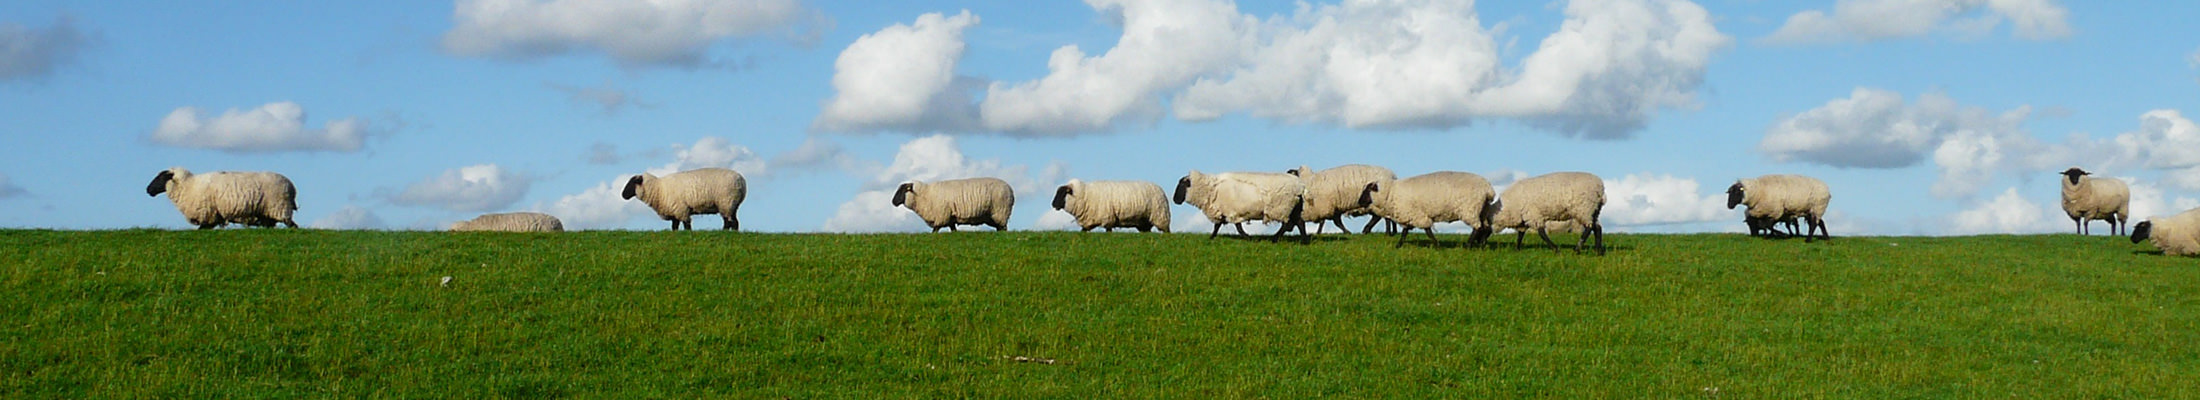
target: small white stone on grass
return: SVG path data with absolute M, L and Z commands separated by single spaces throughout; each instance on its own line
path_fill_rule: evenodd
M 453 278 L 450 276 L 441 277 L 440 284 L 442 286 L 447 287 L 450 282 Z

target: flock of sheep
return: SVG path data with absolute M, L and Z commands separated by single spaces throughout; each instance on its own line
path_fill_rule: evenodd
M 1170 232 L 1170 203 L 1194 205 L 1213 225 L 1210 240 L 1227 224 L 1245 236 L 1244 222 L 1282 223 L 1272 242 L 1296 229 L 1307 243 L 1316 232 L 1307 232 L 1308 221 L 1323 231 L 1330 222 L 1348 232 L 1343 217 L 1372 215 L 1362 234 L 1384 221 L 1400 226 L 1398 247 L 1418 228 L 1435 242 L 1434 224 L 1456 222 L 1472 227 L 1468 245 L 1480 244 L 1497 231 L 1508 228 L 1516 233 L 1515 247 L 1523 246 L 1526 233 L 1532 230 L 1555 251 L 1560 247 L 1547 236 L 1553 228 L 1581 234 L 1573 249 L 1581 253 L 1593 237 L 1597 254 L 1605 252 L 1600 215 L 1606 199 L 1602 179 L 1585 172 L 1558 172 L 1518 180 L 1499 194 L 1486 178 L 1468 172 L 1442 171 L 1401 179 L 1384 167 L 1353 164 L 1317 171 L 1304 166 L 1281 173 L 1257 172 L 1204 173 L 1194 170 L 1178 181 L 1172 198 L 1153 182 L 1070 180 L 1056 190 L 1051 207 L 1069 213 L 1082 230 L 1126 228 Z M 188 222 L 204 230 L 232 224 L 270 228 L 279 224 L 295 228 L 295 188 L 287 177 L 272 172 L 216 172 L 196 174 L 179 167 L 159 172 L 146 189 L 150 197 L 166 193 Z M 1744 221 L 1752 235 L 1831 239 L 1824 220 L 1831 194 L 1819 179 L 1796 175 L 1767 175 L 1740 179 L 1727 190 L 1729 209 L 1746 206 Z M 675 230 L 693 230 L 692 216 L 719 214 L 725 230 L 739 229 L 737 214 L 748 187 L 741 173 L 724 168 L 703 168 L 659 176 L 645 173 L 630 178 L 620 194 L 625 200 L 641 199 Z M 900 184 L 891 204 L 911 210 L 935 231 L 963 225 L 984 225 L 1005 231 L 1015 200 L 1009 183 L 993 177 Z M 2122 235 L 2128 221 L 2129 189 L 2121 180 L 2092 178 L 2080 168 L 2062 172 L 2062 207 L 2084 235 L 2089 221 L 2107 220 L 2113 234 Z M 2132 242 L 2149 241 L 2169 255 L 2200 255 L 2200 208 L 2129 227 Z M 450 226 L 453 231 L 563 231 L 562 222 L 547 214 L 523 212 L 485 215 Z

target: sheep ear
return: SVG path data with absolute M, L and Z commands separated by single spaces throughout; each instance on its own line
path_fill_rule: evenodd
M 156 196 L 166 191 L 166 186 L 173 178 L 173 172 L 165 170 L 158 173 L 147 187 L 147 192 L 149 196 Z
M 1053 209 L 1060 210 L 1064 208 L 1065 206 L 1066 197 L 1073 193 L 1072 187 L 1068 185 L 1064 185 L 1059 187 L 1055 196 L 1052 202 Z
M 644 181 L 644 175 L 636 175 L 630 179 L 624 187 L 621 194 L 622 199 L 629 200 L 633 198 L 637 195 L 637 190 Z
M 898 187 L 891 201 L 893 206 L 902 206 L 906 201 L 906 195 L 913 192 L 913 183 L 904 183 Z
M 1188 189 L 1191 183 L 1191 175 L 1180 179 L 1180 180 L 1174 191 L 1173 202 L 1176 204 L 1183 204 L 1186 200 Z

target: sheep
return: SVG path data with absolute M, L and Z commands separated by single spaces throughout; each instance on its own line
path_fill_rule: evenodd
M 452 231 L 489 231 L 512 232 L 563 232 L 562 222 L 551 215 L 533 212 L 515 212 L 508 213 L 485 214 L 471 220 L 455 223 L 448 228 Z
M 211 229 L 231 223 L 262 227 L 273 227 L 279 223 L 292 228 L 298 228 L 292 217 L 297 209 L 295 188 L 287 177 L 273 172 L 232 172 L 226 171 L 195 174 L 181 167 L 175 167 L 158 173 L 147 187 L 148 196 L 157 196 L 165 192 L 187 221 L 201 229 Z
M 2200 255 L 2200 209 L 2193 209 L 2165 218 L 2155 218 L 2143 221 L 2131 228 L 2131 241 L 2136 244 L 2151 238 L 2155 247 L 2163 251 L 2165 255 L 2178 256 L 2189 256 Z
M 1304 180 L 1308 188 L 1306 220 L 1316 222 L 1317 234 L 1327 227 L 1322 222 L 1333 222 L 1342 230 L 1349 233 L 1349 229 L 1343 222 L 1343 217 L 1369 215 L 1369 211 L 1358 202 L 1365 186 L 1374 182 L 1396 180 L 1397 176 L 1391 171 L 1383 167 L 1360 164 L 1352 164 L 1315 171 L 1304 165 L 1286 172 Z M 1369 220 L 1362 233 L 1370 233 L 1374 225 L 1384 219 L 1378 216 Z
M 1788 223 L 1790 234 L 1797 230 L 1797 217 L 1809 224 L 1809 229 L 1801 232 L 1807 243 L 1814 237 L 1830 239 L 1830 234 L 1823 220 L 1830 198 L 1830 191 L 1822 181 L 1807 176 L 1782 174 L 1740 179 L 1728 189 L 1728 209 L 1746 204 L 1745 223 L 1750 224 L 1753 234 L 1761 226 L 1767 230 L 1781 222 Z
M 671 230 L 693 229 L 691 216 L 696 215 L 719 214 L 723 221 L 722 230 L 739 230 L 737 212 L 746 195 L 746 180 L 739 172 L 722 168 L 702 168 L 669 174 L 660 178 L 647 172 L 630 178 L 621 193 L 622 199 L 629 200 L 639 198 L 665 220 L 671 222 Z
M 2075 223 L 2077 232 L 2081 235 L 2089 234 L 2088 223 L 2093 220 L 2107 220 L 2114 235 L 2123 235 L 2122 229 L 2128 222 L 2130 193 L 2127 185 L 2119 179 L 2099 179 L 2086 177 L 2089 173 L 2077 167 L 2072 167 L 2061 173 L 2068 179 L 2062 180 L 2062 208 Z
M 1565 222 L 1579 229 L 1581 237 L 1575 248 L 1578 254 L 1591 236 L 1595 236 L 1597 254 L 1602 255 L 1606 251 L 1602 238 L 1603 228 L 1598 220 L 1606 199 L 1603 181 L 1595 175 L 1582 172 L 1558 172 L 1520 180 L 1507 187 L 1491 207 L 1497 208 L 1491 219 L 1491 229 L 1509 228 L 1517 232 L 1515 248 L 1521 247 L 1527 229 L 1532 227 L 1547 244 L 1557 251 L 1558 247 L 1547 235 L 1548 226 L 1557 222 Z
M 1074 217 L 1084 232 L 1097 228 L 1103 228 L 1110 232 L 1117 227 L 1134 228 L 1143 233 L 1155 229 L 1168 234 L 1170 221 L 1169 199 L 1159 186 L 1150 182 L 1138 181 L 1100 181 L 1086 182 L 1073 179 L 1058 188 L 1052 203 L 1053 209 L 1065 211 Z
M 1300 231 L 1306 244 L 1311 242 L 1311 236 L 1304 227 L 1303 213 L 1305 208 L 1306 186 L 1298 177 L 1286 174 L 1247 172 L 1224 173 L 1210 175 L 1194 170 L 1179 180 L 1173 201 L 1178 204 L 1190 203 L 1201 210 L 1215 226 L 1209 238 L 1215 238 L 1223 224 L 1237 224 L 1252 220 L 1283 222 L 1284 226 L 1271 237 L 1272 242 L 1294 229 Z M 1244 230 L 1239 226 L 1240 235 L 1245 235 Z
M 931 183 L 915 182 L 904 183 L 898 187 L 892 199 L 892 205 L 905 207 L 913 211 L 935 232 L 944 227 L 953 232 L 956 224 L 993 226 L 998 231 L 1005 231 L 1013 208 L 1014 201 L 1013 190 L 1005 181 L 995 178 L 986 177 L 940 181 Z
M 1776 220 L 1770 217 L 1745 216 L 1744 222 L 1749 230 L 1749 235 L 1754 236 L 1783 237 L 1792 236 L 1796 230 L 1797 220 L 1792 217 L 1782 220 Z M 1791 227 L 1785 232 L 1778 229 L 1780 223 L 1786 223 Z
M 1369 210 L 1376 215 L 1404 226 L 1399 233 L 1399 240 L 1394 247 L 1401 247 L 1412 229 L 1423 229 L 1432 241 L 1438 241 L 1433 230 L 1433 224 L 1445 222 L 1463 222 L 1474 228 L 1468 244 L 1481 243 L 1490 233 L 1490 212 L 1496 209 L 1488 205 L 1496 198 L 1491 185 L 1485 178 L 1471 173 L 1448 171 L 1438 171 L 1401 180 L 1385 180 L 1365 184 L 1356 202 L 1358 206 Z

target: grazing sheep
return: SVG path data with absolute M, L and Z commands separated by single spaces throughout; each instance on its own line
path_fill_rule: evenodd
M 533 212 L 515 212 L 508 213 L 485 214 L 471 220 L 455 223 L 448 228 L 452 231 L 487 231 L 510 232 L 563 232 L 562 222 L 551 215 Z
M 1601 255 L 1605 250 L 1602 238 L 1602 226 L 1598 220 L 1606 199 L 1603 181 L 1594 175 L 1581 172 L 1558 172 L 1520 180 L 1507 187 L 1493 207 L 1497 209 L 1491 219 L 1492 229 L 1509 228 L 1517 232 L 1516 248 L 1521 246 L 1527 230 L 1532 227 L 1555 252 L 1559 248 L 1547 235 L 1547 226 L 1557 222 L 1565 222 L 1580 230 L 1581 241 L 1575 246 L 1578 254 L 1592 235 L 1596 237 L 1596 251 Z
M 2163 251 L 2165 255 L 2178 256 L 2189 256 L 2200 255 L 2200 209 L 2192 209 L 2169 217 L 2149 219 L 2138 224 L 2131 229 L 2131 240 L 2135 244 L 2151 238 L 2155 247 Z
M 1814 237 L 1830 239 L 1830 234 L 1823 220 L 1830 198 L 1830 192 L 1825 184 L 1818 179 L 1799 175 L 1777 174 L 1740 179 L 1728 189 L 1728 209 L 1746 205 L 1745 222 L 1755 232 L 1760 224 L 1770 230 L 1771 226 L 1781 222 L 1788 222 L 1791 233 L 1798 227 L 1795 220 L 1799 218 L 1809 224 L 1809 230 L 1801 232 L 1807 243 Z M 1759 222 L 1753 223 L 1748 219 L 1755 219 Z
M 1415 228 L 1423 229 L 1432 241 L 1438 241 L 1433 232 L 1434 224 L 1446 222 L 1463 222 L 1474 228 L 1468 244 L 1481 243 L 1491 232 L 1489 220 L 1495 208 L 1488 205 L 1496 198 L 1491 184 L 1481 176 L 1466 172 L 1438 171 L 1401 180 L 1385 180 L 1366 184 L 1357 200 L 1359 205 L 1368 209 L 1376 215 L 1404 226 L 1399 233 L 1399 242 L 1393 247 L 1401 247 L 1411 230 Z
M 1164 233 L 1169 233 L 1170 216 L 1168 196 L 1158 185 L 1143 181 L 1099 181 L 1087 182 L 1074 179 L 1059 187 L 1052 204 L 1054 209 L 1065 211 L 1074 217 L 1084 232 L 1097 228 L 1103 228 L 1110 232 L 1117 227 L 1134 228 L 1143 233 L 1156 229 Z
M 292 217 L 297 208 L 295 188 L 287 177 L 273 172 L 215 172 L 195 174 L 181 167 L 175 167 L 158 173 L 147 187 L 148 196 L 157 196 L 166 192 L 179 211 L 189 222 L 201 229 L 210 229 L 234 223 L 250 226 L 272 227 L 280 223 L 292 228 L 298 228 Z
M 2062 207 L 2074 222 L 2080 235 L 2089 234 L 2088 223 L 2093 220 L 2107 220 L 2114 235 L 2123 235 L 2122 229 L 2128 222 L 2129 215 L 2128 210 L 2130 194 L 2128 187 L 2123 181 L 2116 179 L 2099 179 L 2086 177 L 2091 174 L 2075 166 L 2061 173 L 2068 179 L 2062 180 Z
M 1793 217 L 1783 220 L 1775 220 L 1769 217 L 1745 216 L 1745 224 L 1749 230 L 1749 235 L 1754 236 L 1783 237 L 1792 236 L 1797 230 L 1797 220 Z M 1780 223 L 1785 223 L 1789 225 L 1788 231 L 1784 232 L 1778 229 Z
M 722 230 L 739 230 L 737 212 L 746 195 L 746 180 L 739 172 L 722 168 L 703 168 L 679 172 L 660 177 L 645 173 L 632 177 L 622 190 L 622 199 L 634 199 L 638 197 L 666 221 L 671 221 L 671 230 L 693 229 L 691 216 L 696 215 L 719 214 L 723 221 Z
M 1315 171 L 1304 165 L 1286 172 L 1301 178 L 1308 188 L 1307 205 L 1304 217 L 1307 221 L 1314 221 L 1317 226 L 1317 234 L 1327 227 L 1322 222 L 1333 222 L 1343 231 L 1349 233 L 1349 229 L 1343 222 L 1343 217 L 1369 215 L 1370 211 L 1358 201 L 1364 188 L 1371 183 L 1396 180 L 1397 176 L 1391 171 L 1383 167 L 1360 164 L 1351 164 Z M 1374 225 L 1384 219 L 1378 216 L 1369 220 L 1362 233 L 1369 233 Z
M 985 177 L 942 181 L 930 183 L 916 182 L 904 183 L 897 190 L 892 199 L 892 205 L 903 206 L 915 212 L 935 233 L 943 227 L 956 232 L 955 225 L 988 225 L 1005 232 L 1015 202 L 1012 189 L 1006 182 L 996 178 Z
M 1312 237 L 1304 227 L 1303 213 L 1305 208 L 1306 187 L 1298 177 L 1286 174 L 1272 173 L 1240 172 L 1209 175 L 1194 170 L 1180 180 L 1175 192 L 1174 201 L 1178 204 L 1190 203 L 1201 210 L 1215 226 L 1209 237 L 1214 239 L 1223 223 L 1234 224 L 1255 220 L 1285 223 L 1271 238 L 1273 242 L 1294 229 L 1301 232 L 1305 241 L 1310 243 Z M 1239 227 L 1241 235 L 1246 233 Z

